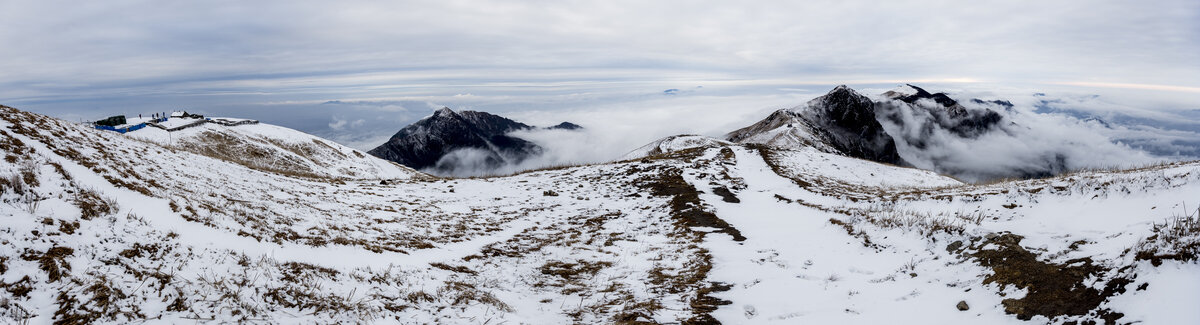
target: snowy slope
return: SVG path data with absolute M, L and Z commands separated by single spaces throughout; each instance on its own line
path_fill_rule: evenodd
M 717 147 L 731 144 L 729 142 L 704 136 L 694 135 L 675 135 L 656 140 L 648 144 L 633 150 L 623 156 L 622 160 L 634 159 L 678 151 L 686 149 L 706 147 Z
M 300 176 L 345 179 L 407 179 L 420 174 L 412 169 L 368 155 L 364 152 L 288 128 L 263 123 L 231 126 L 209 123 L 199 126 L 171 132 L 156 128 L 146 128 L 128 133 L 127 136 L 161 145 L 169 148 L 188 151 L 210 157 L 229 161 L 260 170 Z
M 10 291 L 0 291 L 3 317 L 39 323 L 68 319 L 122 323 L 145 318 L 179 322 L 199 320 L 292 322 L 301 323 L 367 320 L 454 323 L 475 323 L 484 320 L 533 323 L 600 322 L 617 319 L 671 321 L 693 317 L 687 301 L 696 293 L 704 254 L 694 244 L 697 233 L 673 223 L 664 211 L 667 198 L 647 195 L 637 181 L 653 174 L 653 170 L 632 164 L 534 172 L 506 178 L 402 182 L 382 186 L 376 181 L 314 179 L 264 172 L 236 164 L 6 108 L 0 125 L 6 152 L 18 159 L 0 164 L 0 172 L 21 176 L 27 164 L 33 181 L 19 191 L 5 187 L 0 230 L 9 235 L 0 244 L 1 280 Z M 137 152 L 142 159 L 117 158 Z
M 924 171 L 875 163 L 811 149 L 787 150 L 684 139 L 680 142 L 705 144 L 634 161 L 534 171 L 505 177 L 458 179 L 412 178 L 381 184 L 378 179 L 318 178 L 267 171 L 229 160 L 1 107 L 0 150 L 0 290 L 0 318 L 12 322 L 46 323 L 215 322 L 316 323 L 631 323 L 635 322 L 810 323 L 1057 323 L 1083 320 L 1183 324 L 1196 323 L 1200 270 L 1194 256 L 1200 244 L 1200 217 L 1182 212 L 1200 197 L 1200 163 L 1183 163 L 1123 171 L 1082 173 L 1047 179 L 968 186 Z M 1062 304 L 1045 303 L 1045 296 L 1058 294 Z M 247 128 L 245 137 L 272 132 Z
M 1148 304 L 1143 299 L 1200 302 L 1200 294 L 1179 289 L 1200 287 L 1200 270 L 1195 261 L 1200 218 L 1192 211 L 1183 236 L 1165 240 L 1163 225 L 1181 225 L 1182 205 L 1200 195 L 1200 164 L 1192 163 L 1113 173 L 1085 173 L 1062 178 L 978 186 L 941 187 L 936 189 L 885 191 L 847 201 L 830 196 L 819 187 L 797 187 L 794 180 L 781 176 L 755 150 L 735 149 L 737 165 L 701 170 L 688 179 L 694 184 L 724 184 L 737 189 L 738 203 L 729 203 L 722 195 L 704 194 L 700 198 L 748 240 L 715 239 L 705 243 L 715 258 L 712 280 L 728 283 L 731 290 L 715 295 L 733 303 L 712 314 L 724 323 L 1000 323 L 1017 323 L 1026 316 L 1035 323 L 1093 320 L 1123 312 L 1120 322 L 1195 323 L 1200 316 L 1184 303 Z M 1067 305 L 1096 298 L 1097 305 L 1081 306 L 1082 314 L 1047 317 L 1027 306 L 1044 306 L 1048 294 L 1062 294 L 1055 301 Z M 1025 264 L 1015 246 L 1027 250 L 1047 267 Z M 1012 275 L 1037 286 L 1021 288 L 1021 284 L 997 285 Z M 1046 288 L 1062 284 L 1075 290 L 1067 294 Z M 1073 278 L 1061 267 L 1078 272 L 1089 270 L 1086 277 Z M 1104 297 L 1106 286 L 1123 293 Z M 1194 255 L 1175 262 L 1181 250 Z M 1021 236 L 1015 245 L 1007 246 L 1012 235 Z M 737 175 L 736 179 L 708 176 L 722 174 Z M 1163 256 L 1160 266 L 1154 266 L 1154 255 Z M 966 303 L 968 311 L 957 310 L 959 301 Z M 988 259 L 996 255 L 1009 257 L 1005 260 Z
M 811 184 L 835 183 L 839 185 L 888 189 L 949 187 L 964 185 L 959 181 L 930 171 L 886 165 L 824 152 L 808 147 L 769 149 L 768 154 L 773 164 L 780 168 L 775 171 L 789 178 L 800 179 Z
M 800 147 L 812 147 L 828 152 L 836 152 L 836 149 L 828 144 L 820 137 L 815 125 L 799 116 L 794 110 L 782 109 L 776 111 L 764 119 L 749 126 L 729 133 L 725 137 L 728 141 L 739 143 L 755 143 L 787 148 Z

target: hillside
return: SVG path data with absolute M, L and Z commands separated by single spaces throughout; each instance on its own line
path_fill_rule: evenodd
M 669 153 L 688 149 L 704 147 L 716 147 L 728 145 L 730 142 L 697 135 L 677 135 L 675 136 L 669 136 L 655 141 L 626 153 L 621 159 L 636 159 L 651 156 L 661 155 Z
M 373 157 L 361 151 L 327 140 L 287 128 L 266 124 L 230 126 L 209 123 L 200 126 L 172 132 L 155 128 L 148 128 L 128 133 L 130 137 L 150 142 L 174 149 L 182 150 L 216 159 L 237 163 L 253 169 L 302 177 L 348 179 L 405 179 L 420 175 L 413 169 Z
M 877 163 L 811 148 L 786 149 L 683 137 L 646 148 L 647 157 L 631 161 L 532 171 L 503 178 L 436 179 L 411 172 L 381 184 L 380 177 L 352 177 L 339 166 L 387 167 L 344 150 L 248 150 L 319 161 L 324 176 L 275 171 L 251 160 L 235 159 L 243 146 L 204 145 L 206 129 L 197 129 L 194 140 L 141 138 L 101 130 L 0 106 L 0 145 L 6 158 L 0 163 L 0 288 L 0 318 L 28 323 L 231 322 L 304 323 L 359 322 L 446 323 L 1001 323 L 1096 322 L 1197 323 L 1200 282 L 1196 253 L 1200 240 L 1195 198 L 1200 196 L 1200 162 L 1165 164 L 1130 170 L 1084 172 L 1044 179 L 971 185 L 926 171 Z M 290 131 L 240 128 L 233 137 L 255 148 L 313 142 Z

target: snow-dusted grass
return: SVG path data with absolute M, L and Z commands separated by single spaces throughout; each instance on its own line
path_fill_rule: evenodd
M 1172 263 L 1195 263 L 1195 258 L 1166 247 L 1194 247 L 1195 231 L 1188 230 L 1194 223 L 1167 212 L 1200 195 L 1200 165 L 1174 164 L 1123 171 L 1083 172 L 1056 178 L 981 185 L 923 184 L 902 183 L 922 171 L 886 166 L 847 168 L 848 171 L 868 170 L 893 184 L 863 183 L 863 175 L 821 170 L 863 162 L 839 156 L 804 155 L 787 151 L 762 153 L 738 148 L 737 166 L 728 171 L 747 188 L 735 192 L 741 203 L 728 203 L 719 195 L 701 196 L 720 215 L 749 239 L 740 243 L 713 240 L 705 247 L 714 253 L 713 280 L 730 282 L 734 289 L 716 296 L 735 302 L 713 314 L 723 322 L 742 323 L 812 321 L 820 323 L 955 323 L 966 322 L 999 323 L 1017 321 L 1011 314 L 1029 315 L 1036 322 L 1100 319 L 1124 312 L 1113 302 L 1145 293 L 1139 286 L 1172 286 L 1178 283 L 1144 281 L 1135 275 L 1153 271 L 1153 255 Z M 1081 272 L 1097 272 L 1080 284 L 1097 290 L 1053 291 L 1047 286 L 1002 285 L 1010 271 L 1033 265 L 989 264 L 982 253 L 1005 248 L 983 244 L 1001 232 L 1019 235 L 1019 245 L 1043 265 L 1076 265 Z M 1068 302 L 1077 296 L 1100 300 L 1080 314 L 1058 310 L 1046 314 L 1020 309 L 1029 290 L 1041 290 L 1034 300 L 1053 296 Z M 1136 313 L 1127 313 L 1121 322 L 1148 319 L 1192 319 L 1190 309 L 1141 305 Z M 722 172 L 709 168 L 694 172 L 693 184 L 720 184 Z M 1048 273 L 1049 281 L 1067 281 L 1074 278 L 1065 274 Z M 971 309 L 961 313 L 955 306 L 964 300 Z M 1157 254 L 1141 253 L 1139 248 L 1151 247 Z M 1171 239 L 1170 233 L 1183 233 L 1183 240 Z M 1105 293 L 1108 287 L 1125 293 Z
M 969 185 L 919 170 L 882 165 L 806 149 L 784 151 L 708 142 L 633 161 L 545 169 L 498 177 L 435 180 L 312 136 L 268 125 L 202 126 L 169 134 L 156 128 L 120 135 L 1 107 L 0 151 L 0 318 L 12 322 L 206 322 L 324 323 L 343 322 L 458 323 L 589 323 L 719 321 L 726 323 L 1019 323 L 1024 316 L 1036 323 L 1097 320 L 1122 314 L 1118 322 L 1194 323 L 1195 311 L 1197 224 L 1194 202 L 1200 191 L 1200 164 L 1162 165 L 1123 171 L 1089 171 L 1048 179 Z M 1071 302 L 1084 312 L 1057 315 L 1061 310 L 1020 308 L 1060 296 L 1087 298 Z M 1031 270 L 1049 280 L 1031 283 L 1014 270 Z
M 209 123 L 200 126 L 172 132 L 155 128 L 149 128 L 129 133 L 129 137 L 155 143 L 168 148 L 182 150 L 226 161 L 237 163 L 254 169 L 291 176 L 314 178 L 357 179 L 408 179 L 414 177 L 428 177 L 403 166 L 369 156 L 364 152 L 287 128 L 265 124 L 257 124 L 230 126 Z
M 634 184 L 654 171 L 634 164 L 581 167 L 530 172 L 509 177 L 453 180 L 363 180 L 295 177 L 154 143 L 99 132 L 15 110 L 0 126 L 4 141 L 22 143 L 4 148 L 20 161 L 0 163 L 0 170 L 19 175 L 23 165 L 39 166 L 33 177 L 40 185 L 19 184 L 25 190 L 47 197 L 36 210 L 2 208 L 0 252 L 4 270 L 0 282 L 18 292 L 0 291 L 5 316 L 36 323 L 58 320 L 121 322 L 147 318 L 178 322 L 211 320 L 224 321 L 320 322 L 375 320 L 451 323 L 516 322 L 599 322 L 646 320 L 669 322 L 692 317 L 688 302 L 698 288 L 655 280 L 699 267 L 692 260 L 699 255 L 693 233 L 671 221 L 665 199 L 646 195 Z M 3 195 L 14 208 L 30 201 L 11 193 Z

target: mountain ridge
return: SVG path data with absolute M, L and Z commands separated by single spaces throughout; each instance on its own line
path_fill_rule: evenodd
M 755 143 L 779 146 L 810 146 L 829 152 L 836 152 L 852 157 L 898 165 L 906 164 L 896 151 L 895 143 L 875 118 L 875 102 L 844 85 L 839 85 L 824 95 L 810 100 L 803 105 L 787 109 L 777 110 L 766 118 L 747 127 L 730 132 L 724 136 L 725 140 L 738 143 Z
M 507 134 L 511 132 L 534 130 L 535 127 L 500 116 L 484 112 L 468 111 L 455 112 L 446 106 L 437 110 L 430 116 L 413 123 L 399 130 L 384 143 L 369 151 L 372 155 L 416 169 L 444 173 L 450 173 L 463 164 L 478 164 L 483 168 L 493 169 L 506 164 L 517 164 L 529 158 L 541 155 L 545 149 L 532 142 Z M 563 122 L 549 129 L 577 130 L 583 127 L 567 122 Z

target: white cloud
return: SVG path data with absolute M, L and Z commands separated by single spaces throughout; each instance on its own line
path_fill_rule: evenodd
M 343 128 L 347 123 L 347 121 L 342 119 L 338 119 L 334 118 L 336 119 L 332 122 L 328 124 L 329 128 L 336 130 L 342 130 Z
M 1033 107 L 1018 101 L 1010 110 L 996 106 L 975 104 L 968 100 L 972 97 L 953 96 L 961 105 L 973 110 L 992 109 L 1004 118 L 979 136 L 962 136 L 937 125 L 929 112 L 945 110 L 940 105 L 930 100 L 920 100 L 910 106 L 898 101 L 890 105 L 880 106 L 880 112 L 895 112 L 901 124 L 887 118 L 879 119 L 884 127 L 897 141 L 897 148 L 902 158 L 919 168 L 938 171 L 969 181 L 982 181 L 999 178 L 1014 177 L 1047 176 L 1084 168 L 1130 167 L 1168 160 L 1174 157 L 1156 157 L 1146 152 L 1117 141 L 1118 130 L 1109 129 L 1098 122 L 1087 122 L 1075 117 L 1056 113 L 1037 113 Z M 1159 136 L 1164 132 L 1144 132 L 1136 135 Z M 1128 135 L 1128 127 L 1116 126 Z M 913 107 L 932 107 L 929 111 Z M 1156 143 L 1161 146 L 1170 144 Z

